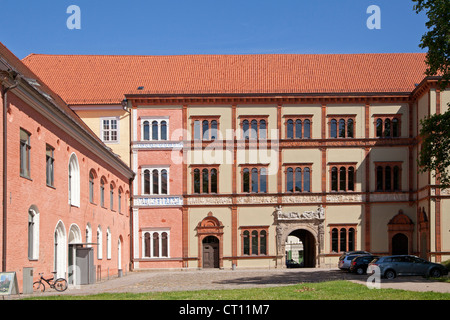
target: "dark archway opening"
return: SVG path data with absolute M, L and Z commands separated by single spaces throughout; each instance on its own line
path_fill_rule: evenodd
M 408 253 L 408 237 L 402 233 L 398 233 L 392 237 L 392 254 L 395 255 L 407 255 Z
M 286 261 L 288 261 L 288 257 L 294 255 L 302 258 L 301 267 L 312 268 L 316 266 L 316 245 L 314 236 L 309 231 L 302 229 L 297 229 L 290 233 L 288 237 L 297 237 L 300 241 L 303 246 L 293 246 L 289 244 L 288 239 L 286 239 Z M 301 251 L 297 253 L 289 252 L 288 251 L 293 249 Z

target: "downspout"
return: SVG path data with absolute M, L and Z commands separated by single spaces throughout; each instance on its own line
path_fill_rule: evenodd
M 3 196 L 2 200 L 3 205 L 2 207 L 3 211 L 2 224 L 2 272 L 6 272 L 7 244 L 7 181 L 7 115 L 7 111 L 8 107 L 7 96 L 8 91 L 18 86 L 19 82 L 19 75 L 14 77 L 14 83 L 9 86 L 4 86 L 3 83 L 6 82 L 6 83 L 11 82 L 11 73 L 4 74 L 2 71 L 1 88 L 1 92 L 3 103 Z

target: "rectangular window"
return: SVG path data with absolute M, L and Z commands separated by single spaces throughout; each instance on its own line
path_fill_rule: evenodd
M 249 193 L 267 193 L 268 187 L 267 178 L 268 174 L 267 165 L 246 165 L 241 169 L 242 185 L 242 192 Z
M 167 167 L 165 168 L 144 168 L 142 174 L 142 188 L 143 194 L 148 194 L 159 195 L 157 194 L 165 195 L 169 194 L 169 168 Z
M 242 227 L 241 232 L 241 242 L 242 246 L 241 249 L 242 255 L 266 255 L 268 250 L 267 249 L 267 241 L 268 231 L 269 227 L 265 226 L 257 226 L 253 227 Z
M 218 194 L 218 175 L 219 169 L 217 165 L 202 165 L 202 167 L 198 167 L 192 168 L 192 172 L 193 182 L 192 187 L 193 193 L 202 193 L 209 194 L 207 193 Z
M 118 118 L 104 118 L 102 119 L 101 120 L 101 133 L 102 141 L 105 142 L 118 142 L 118 135 L 119 127 Z
M 338 252 L 354 251 L 356 248 L 356 224 L 350 224 L 348 225 L 344 224 L 338 224 L 334 225 L 330 225 L 331 245 L 331 252 L 337 253 Z
M 355 191 L 355 183 L 356 173 L 355 169 L 356 167 L 356 163 L 330 163 L 331 167 L 330 174 L 331 172 L 330 182 L 331 180 L 331 191 L 340 191 L 344 192 L 349 191 Z
M 192 120 L 192 131 L 194 140 L 215 140 L 219 139 L 220 116 L 195 116 L 191 118 Z
M 49 145 L 46 145 L 46 182 L 48 186 L 54 186 L 54 148 Z
M 284 164 L 288 167 L 285 169 L 286 179 L 286 192 L 311 192 L 311 171 L 312 163 L 306 164 Z
M 23 177 L 30 178 L 30 148 L 31 150 L 30 141 L 30 134 L 26 131 L 22 129 L 20 129 L 20 175 Z

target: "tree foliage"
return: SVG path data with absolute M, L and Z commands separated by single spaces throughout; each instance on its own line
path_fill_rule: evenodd
M 446 112 L 447 113 L 433 115 L 422 120 L 421 121 L 422 127 L 421 131 L 422 141 L 418 162 L 420 172 L 426 172 L 431 171 L 435 177 L 438 172 L 440 179 L 439 183 L 441 187 L 450 187 L 450 177 L 449 173 L 450 161 L 450 112 Z
M 425 10 L 429 20 L 425 23 L 428 30 L 422 37 L 419 47 L 424 49 L 428 48 L 426 59 L 428 67 L 426 72 L 427 76 L 438 75 L 442 76 L 441 86 L 444 87 L 450 82 L 450 72 L 449 68 L 450 64 L 450 0 L 413 0 L 414 4 L 414 10 L 418 13 Z
M 431 76 L 437 75 L 442 77 L 440 81 L 441 90 L 445 89 L 450 82 L 450 73 L 449 69 L 450 63 L 450 0 L 413 0 L 416 13 L 425 11 L 429 20 L 425 23 L 428 30 L 421 38 L 420 48 L 428 48 L 426 59 L 427 66 L 426 75 Z M 419 134 L 422 138 L 422 143 L 418 161 L 420 167 L 419 172 L 432 172 L 433 176 L 439 175 L 439 179 L 438 183 L 442 189 L 450 187 L 450 110 L 444 113 L 431 115 L 421 121 L 422 127 Z

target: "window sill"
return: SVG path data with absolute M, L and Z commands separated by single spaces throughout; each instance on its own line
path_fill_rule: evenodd
M 31 178 L 31 177 L 20 174 L 20 178 L 21 177 L 27 180 L 32 181 L 34 180 L 32 179 Z
M 56 190 L 56 187 L 55 187 L 51 185 L 46 184 L 47 187 L 52 189 Z

